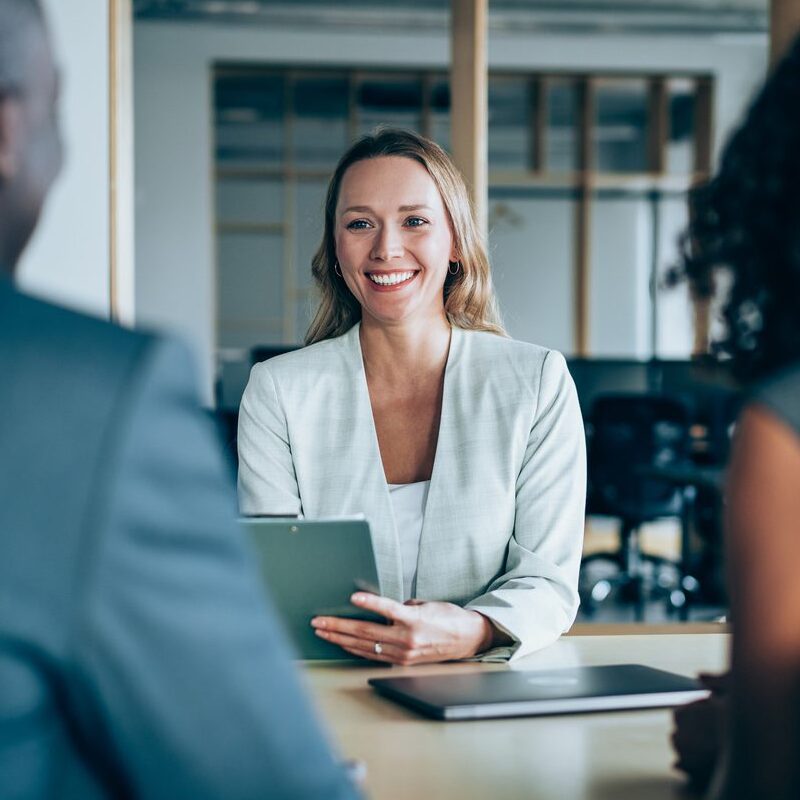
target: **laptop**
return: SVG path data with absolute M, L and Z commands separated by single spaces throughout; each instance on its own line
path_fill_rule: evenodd
M 252 542 L 257 554 L 264 582 L 301 659 L 357 659 L 339 647 L 316 637 L 309 621 L 316 615 L 339 616 L 385 623 L 385 618 L 352 605 L 348 598 L 357 590 L 381 593 L 369 526 L 364 518 L 341 518 L 326 520 L 315 520 L 292 518 L 250 517 L 240 519 L 240 524 Z
M 679 705 L 708 696 L 709 692 L 694 679 L 636 664 L 622 664 L 532 671 L 507 670 L 391 678 L 370 679 L 369 683 L 379 694 L 428 716 L 442 720 L 463 720 L 666 707 Z

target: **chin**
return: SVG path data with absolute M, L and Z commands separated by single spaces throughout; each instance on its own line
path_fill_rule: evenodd
M 369 317 L 374 324 L 386 326 L 392 326 L 407 323 L 412 323 L 416 321 L 419 325 L 426 325 L 435 314 L 435 312 L 426 312 L 418 308 L 414 308 L 402 307 L 404 308 L 386 309 L 362 309 L 362 318 Z M 444 314 L 443 308 L 441 313 Z

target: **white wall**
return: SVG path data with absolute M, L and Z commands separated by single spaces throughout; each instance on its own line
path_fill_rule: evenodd
M 137 234 L 136 304 L 138 322 L 173 328 L 183 333 L 195 347 L 203 365 L 207 399 L 212 394 L 215 336 L 215 299 L 210 71 L 215 60 L 305 65 L 447 68 L 450 43 L 446 33 L 425 31 L 415 35 L 369 32 L 311 31 L 144 22 L 136 24 L 134 36 L 135 82 Z M 650 70 L 709 72 L 716 76 L 716 150 L 765 72 L 767 37 L 724 38 L 528 36 L 505 33 L 489 39 L 490 68 L 560 70 Z M 515 285 L 514 265 L 518 264 L 525 281 L 541 279 L 530 271 L 529 244 L 503 242 L 503 274 L 498 276 L 498 284 Z M 616 287 L 609 281 L 595 281 L 593 306 L 616 305 Z M 566 307 L 553 311 L 561 326 L 570 325 L 571 303 L 569 297 Z M 639 308 L 628 309 L 636 330 L 644 326 Z M 550 268 L 545 256 L 533 266 L 545 272 Z M 563 296 L 563 276 L 551 288 Z M 513 308 L 509 299 L 509 316 L 513 318 L 524 310 Z M 640 282 L 639 274 L 629 274 L 629 281 Z M 570 350 L 560 340 L 554 345 Z
M 501 298 L 503 322 L 512 337 L 564 351 L 569 351 L 574 329 L 573 298 L 573 238 L 574 203 L 569 199 L 554 197 L 546 198 L 506 197 L 502 191 L 490 191 L 489 222 L 492 233 L 489 252 L 497 295 Z
M 83 0 L 79 3 L 44 0 L 62 76 L 61 124 L 66 153 L 64 170 L 51 192 L 38 228 L 19 268 L 20 284 L 31 292 L 103 317 L 109 314 L 109 37 L 108 0 Z
M 613 199 L 604 198 L 593 202 L 590 236 L 589 354 L 607 357 L 617 356 L 645 358 L 650 356 L 650 317 L 649 282 L 652 257 L 652 243 L 650 234 L 651 212 L 647 200 L 627 198 Z

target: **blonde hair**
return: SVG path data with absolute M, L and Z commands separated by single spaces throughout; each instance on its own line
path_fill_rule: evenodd
M 448 273 L 444 286 L 444 309 L 450 323 L 457 327 L 506 335 L 501 322 L 491 278 L 489 261 L 484 243 L 475 221 L 473 209 L 462 177 L 444 150 L 431 140 L 409 131 L 384 128 L 362 137 L 342 156 L 329 183 L 325 205 L 324 231 L 322 241 L 312 260 L 312 274 L 322 296 L 305 338 L 305 343 L 309 344 L 342 335 L 361 319 L 361 307 L 344 282 L 335 272 L 336 258 L 334 237 L 335 215 L 342 179 L 348 168 L 359 161 L 386 156 L 397 156 L 412 159 L 423 165 L 433 180 L 441 196 L 451 224 L 460 266 L 455 275 Z

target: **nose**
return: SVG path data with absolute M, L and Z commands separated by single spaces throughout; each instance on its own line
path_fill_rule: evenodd
M 403 247 L 401 234 L 394 225 L 383 225 L 379 230 L 373 241 L 373 247 L 370 255 L 375 260 L 386 261 L 403 256 Z

